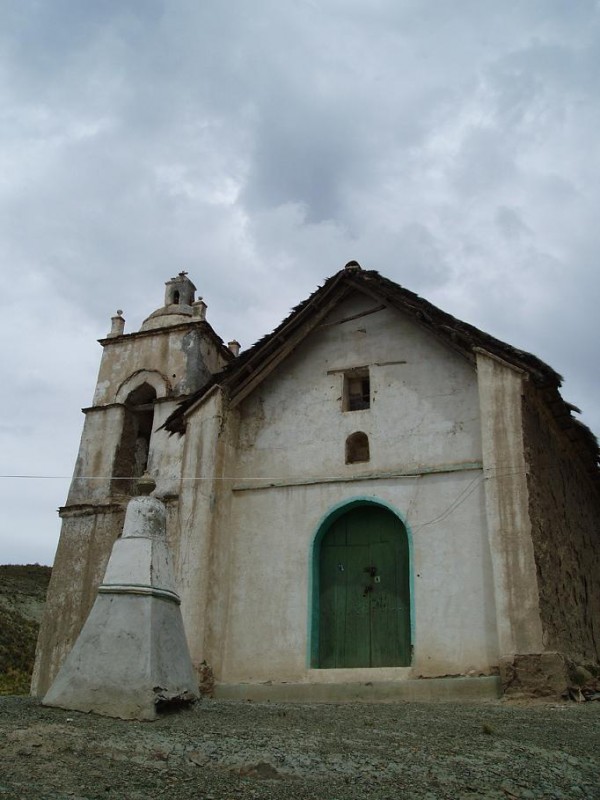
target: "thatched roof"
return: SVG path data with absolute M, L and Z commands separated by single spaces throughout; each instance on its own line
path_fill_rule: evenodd
M 350 262 L 346 267 L 328 279 L 304 301 L 294 308 L 275 330 L 258 341 L 221 371 L 213 376 L 207 384 L 180 404 L 163 426 L 172 433 L 185 431 L 185 414 L 214 386 L 219 385 L 226 393 L 234 406 L 248 394 L 315 329 L 330 311 L 349 295 L 357 291 L 369 296 L 382 307 L 392 307 L 408 315 L 420 326 L 474 363 L 477 351 L 481 349 L 525 372 L 540 392 L 543 399 L 571 441 L 576 445 L 592 475 L 600 480 L 599 464 L 600 458 L 597 440 L 590 430 L 571 414 L 576 408 L 563 400 L 559 391 L 562 381 L 561 376 L 538 357 L 513 347 L 441 310 L 423 298 L 372 270 L 362 270 L 356 262 Z

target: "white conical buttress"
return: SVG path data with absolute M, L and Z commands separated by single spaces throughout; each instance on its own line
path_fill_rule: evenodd
M 81 711 L 89 711 L 125 719 L 154 719 L 162 703 L 193 701 L 199 697 L 197 681 L 191 661 L 179 606 L 179 597 L 175 591 L 165 533 L 165 507 L 158 499 L 148 496 L 133 498 L 128 504 L 122 537 L 115 542 L 102 584 L 88 618 L 73 648 L 43 700 L 43 704 Z

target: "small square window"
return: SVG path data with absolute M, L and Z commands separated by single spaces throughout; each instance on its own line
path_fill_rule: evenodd
M 350 371 L 344 374 L 343 407 L 343 411 L 350 411 L 361 410 L 370 408 L 370 381 L 368 369 L 364 368 L 363 369 Z

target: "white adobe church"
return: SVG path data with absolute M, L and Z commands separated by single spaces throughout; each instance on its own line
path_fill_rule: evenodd
M 63 525 L 39 640 L 32 692 L 43 696 L 73 644 L 93 604 L 137 477 L 148 471 L 157 483 L 154 493 L 167 506 L 167 532 L 186 635 L 194 666 L 213 671 L 219 696 L 325 699 L 340 696 L 340 687 L 399 687 L 410 678 L 501 675 L 505 686 L 554 690 L 567 676 L 570 664 L 597 664 L 600 660 L 600 477 L 597 441 L 559 394 L 560 376 L 535 356 L 516 349 L 455 318 L 380 275 L 351 261 L 291 312 L 275 330 L 240 355 L 237 341 L 226 346 L 206 320 L 206 307 L 185 272 L 166 282 L 165 305 L 150 315 L 137 332 L 127 334 L 119 311 L 106 338 L 93 404 L 86 410 L 80 449 L 66 505 L 60 511 Z

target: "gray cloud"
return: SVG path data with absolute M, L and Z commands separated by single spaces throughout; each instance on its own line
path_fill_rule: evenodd
M 184 0 L 102 0 L 98 2 L 7 0 L 0 32 L 0 322 L 3 339 L 2 372 L 12 389 L 3 396 L 0 465 L 4 474 L 70 474 L 82 422 L 79 408 L 90 403 L 100 352 L 95 340 L 106 333 L 115 308 L 124 307 L 129 331 L 162 302 L 163 282 L 182 268 L 188 269 L 209 306 L 209 319 L 224 338 L 238 337 L 245 346 L 275 326 L 295 304 L 352 257 L 422 294 L 451 312 L 545 359 L 566 377 L 565 395 L 583 408 L 583 419 L 599 432 L 597 360 L 600 234 L 597 227 L 600 107 L 595 78 L 600 68 L 599 10 L 592 0 L 515 2 L 381 0 L 371 3 L 335 0 L 213 4 Z M 3 517 L 0 521 L 0 560 L 49 560 L 58 528 L 52 510 L 65 500 L 66 485 L 56 482 L 2 482 Z

